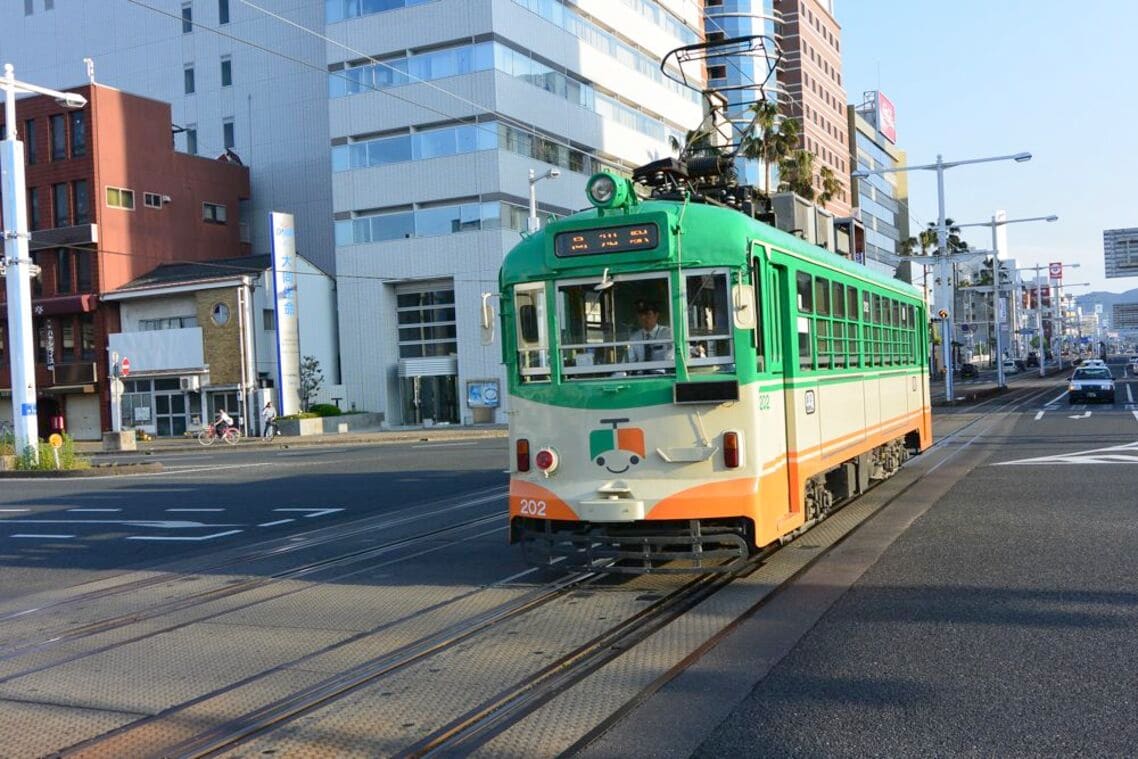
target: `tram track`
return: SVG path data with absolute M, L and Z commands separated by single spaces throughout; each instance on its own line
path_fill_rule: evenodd
M 174 726 L 185 731 L 198 710 L 208 715 L 212 701 L 228 698 L 244 686 L 306 662 L 340 644 L 268 670 L 64 750 L 62 756 L 144 755 L 136 750 L 143 745 L 155 756 L 214 756 L 262 739 L 271 740 L 277 731 L 308 715 L 316 715 L 392 675 L 496 630 L 583 587 L 596 578 L 595 573 L 580 573 L 528 593 L 523 597 L 452 625 L 381 656 L 351 667 L 275 701 L 263 703 L 222 724 L 172 742 L 146 739 Z M 638 646 L 739 579 L 758 570 L 778 550 L 774 549 L 754 557 L 734 574 L 701 576 L 658 600 L 523 679 L 501 688 L 494 696 L 466 709 L 403 749 L 401 756 L 462 755 L 476 750 Z M 1050 389 L 1033 390 L 1013 399 L 1006 396 L 933 444 L 929 451 L 957 442 L 961 444 L 958 451 L 945 451 L 943 461 L 903 486 L 860 520 L 858 525 L 897 501 L 939 468 L 987 434 L 996 422 L 977 430 L 975 425 L 1048 393 Z M 582 748 L 625 714 L 701 657 L 741 621 L 742 615 L 693 652 L 664 679 L 657 679 L 644 691 L 574 745 Z M 790 579 L 795 578 L 839 545 L 856 527 L 803 565 Z M 786 584 L 782 584 L 745 611 L 744 616 L 754 614 Z M 346 644 L 382 634 L 390 625 L 360 633 Z M 813 530 L 783 548 L 796 547 L 798 542 L 813 535 Z

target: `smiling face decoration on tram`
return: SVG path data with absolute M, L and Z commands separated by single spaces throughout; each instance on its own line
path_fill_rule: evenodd
M 612 428 L 592 430 L 589 437 L 590 453 L 591 460 L 611 474 L 623 474 L 644 460 L 646 447 L 643 429 L 632 427 L 619 428 L 620 424 L 628 422 L 628 418 L 600 420 L 602 424 L 610 424 Z

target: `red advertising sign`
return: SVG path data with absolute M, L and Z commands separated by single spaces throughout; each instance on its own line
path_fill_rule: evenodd
M 129 358 L 123 357 L 120 363 L 120 374 L 123 378 L 129 376 L 131 366 Z
M 1052 279 L 1062 279 L 1062 272 L 1063 266 L 1061 262 L 1051 262 L 1049 265 L 1049 277 Z
M 878 128 L 882 135 L 894 145 L 896 142 L 895 110 L 893 103 L 879 91 L 877 93 L 877 116 Z

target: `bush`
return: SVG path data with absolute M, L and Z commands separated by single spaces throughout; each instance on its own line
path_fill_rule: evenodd
M 14 434 L 10 433 L 6 433 L 0 436 L 0 455 L 14 455 L 15 451 Z
M 52 447 L 45 440 L 38 440 L 39 454 L 38 463 L 33 462 L 32 452 L 30 448 L 24 451 L 17 459 L 17 469 L 24 470 L 39 470 L 52 471 L 56 469 L 55 458 Z M 59 450 L 59 469 L 66 470 L 86 469 L 91 467 L 90 461 L 76 452 L 73 438 L 69 435 L 63 434 L 63 444 Z
M 342 411 L 334 404 L 322 404 L 312 404 L 309 408 L 309 412 L 322 417 L 331 416 L 338 416 L 342 414 Z

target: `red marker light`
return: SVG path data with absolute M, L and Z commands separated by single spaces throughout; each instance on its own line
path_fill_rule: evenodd
M 739 446 L 738 433 L 734 432 L 725 432 L 723 436 L 724 459 L 724 463 L 727 468 L 737 468 L 739 465 Z
M 516 467 L 519 472 L 528 472 L 530 469 L 530 462 L 529 443 L 527 439 L 518 439 L 516 442 Z
M 552 473 L 558 466 L 559 460 L 556 452 L 549 448 L 543 448 L 536 453 L 535 458 L 535 463 L 538 469 L 547 475 Z

